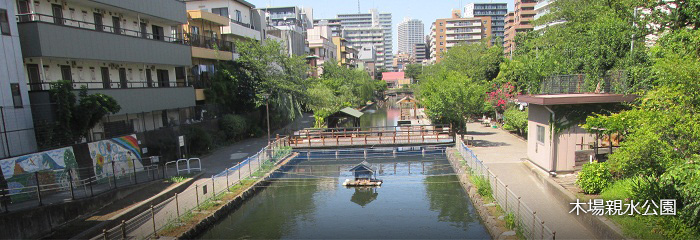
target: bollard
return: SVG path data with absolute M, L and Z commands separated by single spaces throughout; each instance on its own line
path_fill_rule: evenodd
M 152 204 L 150 207 L 152 217 L 153 229 L 153 234 L 156 239 L 158 238 L 157 234 L 155 218 L 154 208 Z
M 176 213 L 179 219 L 180 216 L 179 205 L 179 203 L 178 195 L 179 195 L 176 191 L 175 195 L 176 209 Z
M 425 149 L 423 149 L 421 151 L 422 153 L 422 157 L 425 157 Z
M 107 229 L 103 229 L 102 234 L 103 239 L 106 240 L 107 240 Z
M 132 160 L 133 173 L 134 179 L 134 185 L 137 184 L 136 168 L 135 164 L 135 160 Z
M 364 158 L 367 159 L 367 151 L 365 148 L 364 153 Z
M 396 149 L 393 149 L 392 152 L 394 158 L 396 158 Z
M 216 195 L 215 186 L 215 179 L 213 174 L 211 178 L 212 182 L 212 195 Z

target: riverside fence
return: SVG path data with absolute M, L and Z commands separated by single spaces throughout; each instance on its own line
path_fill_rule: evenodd
M 179 226 L 181 217 L 187 216 L 200 207 L 217 200 L 217 196 L 231 191 L 231 187 L 246 179 L 250 179 L 259 170 L 277 163 L 291 153 L 291 149 L 288 144 L 287 137 L 274 141 L 254 155 L 235 165 L 209 178 L 199 179 L 190 187 L 155 205 L 132 218 L 110 229 L 104 229 L 103 233 L 91 239 L 145 239 L 158 236 L 158 232 L 167 228 Z
M 115 190 L 121 188 L 165 178 L 166 174 L 165 169 L 152 160 L 158 157 L 150 157 L 141 159 L 133 159 L 125 161 L 107 162 L 100 166 L 106 169 L 98 171 L 98 166 L 77 168 L 71 168 L 56 170 L 50 170 L 14 175 L 12 180 L 23 181 L 24 185 L 16 186 L 11 184 L 5 189 L 0 189 L 0 200 L 2 212 L 9 212 L 32 208 L 39 206 L 92 197 L 98 194 Z M 103 174 L 95 174 L 99 172 Z
M 467 147 L 461 139 L 457 139 L 457 147 L 458 151 L 470 169 L 470 174 L 476 176 L 485 178 L 489 182 L 492 189 L 492 195 L 495 200 L 507 214 L 512 214 L 515 218 L 515 226 L 520 233 L 527 239 L 556 239 L 556 232 L 554 232 L 546 226 L 544 221 L 522 201 L 520 197 L 513 193 L 511 189 L 505 184 L 476 156 L 472 150 Z M 460 167 L 456 169 L 460 174 L 464 174 Z

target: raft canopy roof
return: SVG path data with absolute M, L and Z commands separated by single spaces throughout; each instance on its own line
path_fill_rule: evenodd
M 356 166 L 350 169 L 350 171 L 368 171 L 373 173 L 374 171 L 369 167 L 369 163 L 368 163 L 365 161 L 362 162 Z

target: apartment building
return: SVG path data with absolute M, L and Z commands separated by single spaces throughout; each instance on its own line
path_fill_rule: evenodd
M 0 70 L 0 158 L 7 158 L 33 152 L 37 150 L 32 114 L 30 106 L 28 90 L 25 71 L 22 62 L 23 58 L 20 49 L 20 41 L 16 18 L 14 0 L 0 0 L 0 45 L 4 46 L 0 51 L 0 65 L 4 66 Z
M 486 16 L 491 17 L 492 25 L 491 24 L 492 39 L 491 43 L 495 43 L 498 41 L 503 41 L 505 28 L 505 16 L 508 12 L 507 3 L 468 3 L 464 8 L 463 17 L 468 18 L 478 17 L 482 17 Z
M 187 11 L 194 10 L 199 10 L 203 12 L 209 12 L 229 19 L 229 23 L 221 28 L 222 39 L 232 42 L 251 39 L 259 41 L 264 38 L 264 19 L 260 12 L 256 10 L 254 5 L 244 0 L 181 0 L 185 2 Z
M 418 63 L 422 63 L 423 61 L 427 59 L 427 51 L 426 44 L 422 42 L 421 43 L 417 43 L 413 45 L 413 52 L 415 57 L 415 61 Z M 423 37 L 421 37 L 421 40 L 423 40 Z
M 337 36 L 333 36 L 332 41 L 336 47 L 336 60 L 339 66 L 345 66 L 350 68 L 354 68 L 358 67 L 358 59 L 359 51 L 349 46 L 347 40 L 341 37 Z M 331 28 L 331 32 L 333 31 Z
M 460 10 L 453 10 L 451 18 L 438 19 L 431 25 L 430 40 L 430 54 L 431 62 L 440 62 L 445 52 L 451 48 L 459 44 L 467 44 L 476 43 L 488 38 L 491 37 L 491 17 L 462 18 Z
M 173 0 L 69 0 L 57 1 L 17 0 L 18 18 L 17 25 L 29 90 L 29 98 L 33 106 L 43 106 L 32 108 L 35 126 L 45 126 L 55 121 L 53 111 L 55 107 L 49 95 L 51 83 L 61 80 L 71 80 L 74 89 L 87 88 L 89 93 L 101 93 L 112 97 L 122 106 L 120 111 L 103 119 L 90 132 L 89 140 L 98 140 L 111 137 L 156 129 L 161 127 L 177 125 L 194 119 L 195 92 L 189 83 L 185 71 L 192 64 L 191 51 L 183 36 L 182 25 L 188 21 L 184 2 Z M 45 132 L 36 132 L 37 139 L 43 139 Z
M 543 16 L 549 13 L 553 2 L 557 1 L 555 0 L 539 0 L 535 6 L 534 10 L 535 10 L 536 14 L 533 19 L 534 20 L 538 19 Z M 559 21 L 555 21 L 549 22 L 545 24 L 534 26 L 534 30 L 537 31 L 548 27 L 551 26 L 563 23 L 566 21 L 560 20 Z
M 397 71 L 402 72 L 408 64 L 412 64 L 416 63 L 416 60 L 414 56 L 410 54 L 406 53 L 399 53 L 394 56 L 393 63 L 394 69 L 397 69 Z
M 536 14 L 535 9 L 535 5 L 537 4 L 537 0 L 515 0 L 514 12 L 506 14 L 506 25 L 504 35 L 504 52 L 511 55 L 515 48 L 515 36 L 520 33 L 527 32 L 533 30 L 533 26 L 531 22 Z
M 398 53 L 406 53 L 415 57 L 414 45 L 423 42 L 424 32 L 424 24 L 420 20 L 408 18 L 405 18 L 404 21 L 398 24 Z
M 393 54 L 392 13 L 379 13 L 377 9 L 370 9 L 369 13 L 343 14 L 338 14 L 337 18 L 341 25 L 342 37 L 346 39 L 351 46 L 359 51 L 360 59 L 366 61 L 370 60 L 375 61 L 374 67 L 378 69 L 385 68 L 389 70 L 392 68 Z M 369 55 L 376 55 L 376 58 Z
M 204 89 L 211 86 L 210 80 L 216 72 L 217 62 L 222 61 L 231 61 L 237 59 L 238 55 L 235 52 L 235 47 L 234 43 L 223 39 L 222 32 L 223 28 L 229 26 L 230 21 L 227 17 L 202 10 L 187 10 L 188 22 L 183 27 L 185 41 L 191 48 L 192 60 L 192 64 L 187 70 L 188 81 L 195 89 L 196 101 L 205 101 Z
M 329 26 L 331 29 L 331 35 L 334 37 L 341 37 L 342 35 L 342 27 L 340 19 L 335 18 L 333 19 L 314 19 L 313 21 L 314 25 L 318 25 L 321 24 Z
M 316 69 L 312 69 L 319 77 L 323 72 L 322 66 L 325 62 L 336 59 L 336 55 L 338 51 L 337 47 L 334 43 L 331 35 L 332 33 L 331 28 L 325 25 L 317 25 L 307 31 L 308 46 L 310 50 L 310 55 L 317 57 L 316 62 L 318 66 Z
M 309 8 L 302 8 L 294 6 L 290 6 L 288 7 L 271 7 L 259 9 L 263 14 L 266 24 L 272 27 L 268 32 L 279 33 L 290 55 L 305 56 L 310 52 L 306 45 L 307 39 L 307 31 L 313 28 L 313 9 Z

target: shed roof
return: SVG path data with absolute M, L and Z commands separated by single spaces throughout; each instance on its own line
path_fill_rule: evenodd
M 415 103 L 416 101 L 416 99 L 410 96 L 407 96 L 397 101 L 397 104 L 404 103 Z
M 537 95 L 521 95 L 517 97 L 518 101 L 538 105 L 568 105 L 583 104 L 606 103 L 617 103 L 634 101 L 638 96 L 634 95 L 612 94 L 590 93 L 578 93 L 574 94 L 559 94 Z
M 346 107 L 335 113 L 343 113 L 351 116 L 356 118 L 360 118 L 364 113 L 361 112 L 355 109 L 348 107 Z

